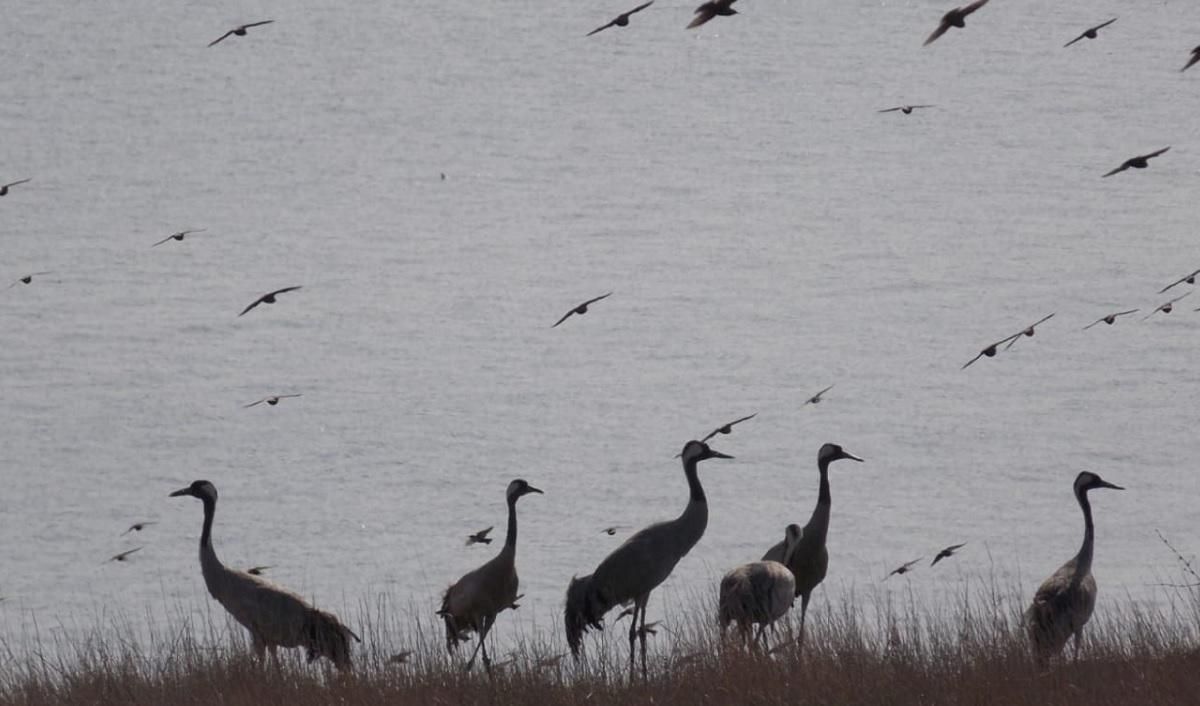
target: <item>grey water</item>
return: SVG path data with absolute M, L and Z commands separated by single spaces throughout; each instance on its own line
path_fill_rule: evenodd
M 82 626 L 110 612 L 140 620 L 172 606 L 209 611 L 196 557 L 201 507 L 167 493 L 203 477 L 220 489 L 214 541 L 227 565 L 274 564 L 270 577 L 336 611 L 380 593 L 435 611 L 443 588 L 500 546 L 463 548 L 465 535 L 492 524 L 503 537 L 505 484 L 519 476 L 547 491 L 521 500 L 518 566 L 526 599 L 510 620 L 553 626 L 570 576 L 588 572 L 634 528 L 678 514 L 687 498 L 678 449 L 728 419 L 759 413 L 713 446 L 737 458 L 701 466 L 712 514 L 707 533 L 652 602 L 649 618 L 780 540 L 786 523 L 806 521 L 817 496 L 816 449 L 830 440 L 867 459 L 832 467 L 831 571 L 813 606 L 818 612 L 866 586 L 937 600 L 983 574 L 1026 593 L 1078 549 L 1083 525 L 1070 482 L 1084 468 L 1128 489 L 1096 493 L 1098 613 L 1126 597 L 1153 602 L 1178 570 L 1155 529 L 1189 554 L 1196 551 L 1200 295 L 1183 300 L 1173 314 L 1080 330 L 1111 310 L 1159 305 L 1161 286 L 1200 266 L 1195 228 L 1200 149 L 1200 70 L 1179 74 L 1200 27 L 1200 5 L 1185 2 L 1072 4 L 995 0 L 928 48 L 920 45 L 951 3 L 742 0 L 739 15 L 684 32 L 696 0 L 659 0 L 624 27 L 582 36 L 628 7 L 616 4 L 429 2 L 7 3 L 0 53 L 0 181 L 34 178 L 0 200 L 0 272 L 7 281 L 43 269 L 53 273 L 0 292 L 0 626 L 10 641 L 40 625 Z M 892 567 L 962 540 L 970 543 L 956 559 L 880 584 Z M 1055 317 L 1008 352 L 960 369 L 980 348 L 1054 311 Z M 1169 145 L 1148 169 L 1099 178 L 1126 158 Z M 264 292 L 298 283 L 304 288 L 239 318 L 236 313 Z M 551 331 L 550 325 L 573 304 L 612 289 L 613 296 Z M 227 28 L 263 18 L 277 21 L 206 49 Z M 1080 30 L 1119 15 L 1098 39 L 1061 49 Z M 280 392 L 304 394 L 273 407 L 241 405 Z M 910 115 L 875 112 L 905 102 L 937 105 Z M 149 244 L 186 227 L 206 231 L 153 249 Z M 122 564 L 103 560 L 133 546 L 146 547 Z M 159 523 L 126 538 L 120 532 L 142 519 Z M 820 406 L 802 401 L 835 383 Z

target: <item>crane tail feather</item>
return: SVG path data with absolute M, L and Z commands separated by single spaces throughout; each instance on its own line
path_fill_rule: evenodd
M 333 614 L 312 608 L 305 617 L 304 628 L 305 646 L 307 650 L 307 660 L 311 662 L 322 656 L 328 657 L 340 670 L 349 669 L 351 662 L 351 654 L 350 639 L 361 640 L 355 633 L 341 623 Z
M 574 658 L 578 660 L 582 646 L 582 638 L 589 629 L 603 629 L 602 618 L 614 605 L 600 595 L 594 584 L 593 575 L 588 575 L 581 578 L 573 577 L 568 587 L 564 612 L 564 622 L 568 643 Z

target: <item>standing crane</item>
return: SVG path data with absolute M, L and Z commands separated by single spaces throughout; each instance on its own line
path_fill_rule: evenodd
M 261 659 L 269 647 L 273 657 L 277 647 L 305 647 L 310 664 L 321 656 L 328 657 L 339 670 L 350 668 L 350 638 L 362 641 L 332 614 L 315 608 L 301 597 L 258 576 L 224 567 L 212 547 L 211 532 L 218 495 L 215 486 L 207 480 L 197 480 L 189 486 L 171 493 L 169 497 L 192 496 L 202 501 L 204 513 L 203 527 L 199 545 L 199 554 L 202 573 L 209 593 L 241 624 L 250 632 L 255 651 Z
M 543 492 L 519 478 L 509 483 L 506 490 L 508 521 L 505 543 L 499 554 L 478 568 L 466 574 L 446 590 L 439 613 L 445 624 L 447 648 L 451 653 L 472 631 L 478 634 L 478 642 L 465 668 L 470 670 L 477 655 L 481 652 L 485 669 L 491 674 L 492 664 L 486 648 L 486 639 L 498 614 L 506 609 L 516 607 L 519 582 L 515 567 L 515 556 L 517 536 L 516 501 L 524 495 Z
M 676 565 L 702 537 L 707 526 L 708 512 L 706 497 L 697 474 L 697 466 L 700 461 L 714 458 L 731 459 L 732 457 L 712 449 L 704 442 L 692 440 L 685 445 L 680 455 L 689 490 L 689 501 L 681 515 L 673 520 L 653 524 L 637 532 L 604 559 L 591 575 L 572 578 L 567 590 L 564 623 L 569 646 L 574 657 L 579 658 L 583 634 L 591 628 L 603 629 L 602 618 L 613 606 L 634 604 L 629 634 L 631 678 L 634 672 L 635 641 L 640 637 L 642 674 L 646 676 L 646 608 L 651 592 L 669 576 Z
M 820 480 L 818 501 L 809 521 L 805 526 L 790 559 L 784 563 L 785 543 L 782 541 L 769 549 L 762 559 L 783 562 L 795 575 L 795 592 L 801 599 L 801 622 L 798 642 L 802 647 L 805 628 L 806 614 L 812 591 L 825 579 L 829 559 L 826 543 L 831 511 L 831 498 L 828 471 L 829 464 L 837 460 L 848 459 L 863 463 L 863 459 L 845 451 L 840 445 L 826 442 L 818 451 L 818 467 Z
M 748 563 L 730 570 L 721 580 L 719 594 L 718 619 L 723 632 L 731 622 L 736 622 L 744 642 L 750 643 L 751 624 L 759 624 L 759 630 L 754 642 L 761 642 L 763 649 L 767 649 L 766 630 L 773 627 L 775 621 L 784 616 L 794 603 L 795 595 L 795 578 L 786 565 L 797 546 L 803 529 L 797 524 L 789 524 L 785 531 L 785 550 L 783 563 L 769 560 Z
M 1091 572 L 1094 543 L 1094 528 L 1090 503 L 1087 494 L 1090 490 L 1101 488 L 1123 490 L 1123 488 L 1103 480 L 1099 475 L 1085 471 L 1078 474 L 1073 485 L 1074 494 L 1083 512 L 1085 524 L 1084 538 L 1080 551 L 1042 583 L 1025 615 L 1025 625 L 1038 663 L 1043 665 L 1054 655 L 1060 652 L 1070 638 L 1074 637 L 1074 652 L 1077 657 L 1083 628 L 1091 616 L 1095 606 L 1097 587 Z

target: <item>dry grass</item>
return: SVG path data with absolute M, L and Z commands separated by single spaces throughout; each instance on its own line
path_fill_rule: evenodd
M 28 654 L 8 651 L 0 668 L 0 705 L 29 706 L 89 704 L 280 706 L 387 704 L 537 704 L 541 706 L 611 704 L 1042 704 L 1195 704 L 1200 698 L 1200 593 L 1193 586 L 1171 589 L 1164 608 L 1148 610 L 1132 602 L 1103 597 L 1077 661 L 1066 657 L 1042 674 L 1030 660 L 1018 622 L 1023 600 L 983 582 L 938 607 L 920 606 L 913 597 L 854 599 L 810 615 L 809 641 L 801 655 L 791 645 L 773 655 L 751 654 L 721 639 L 708 609 L 666 618 L 672 628 L 651 638 L 655 651 L 649 679 L 629 682 L 623 628 L 611 628 L 587 644 L 588 655 L 577 665 L 568 657 L 555 666 L 538 666 L 539 661 L 564 652 L 558 632 L 523 637 L 493 678 L 461 671 L 465 656 L 447 657 L 436 625 L 428 618 L 381 604 L 360 607 L 357 624 L 366 626 L 353 673 L 339 676 L 324 664 L 304 665 L 297 654 L 264 665 L 250 657 L 241 629 L 220 624 L 194 625 L 184 619 L 140 642 L 110 625 L 75 645 L 56 645 Z M 415 650 L 409 664 L 390 664 L 391 647 L 400 643 Z M 772 644 L 784 642 L 795 625 L 787 625 Z M 696 606 L 712 603 L 710 595 L 693 599 Z

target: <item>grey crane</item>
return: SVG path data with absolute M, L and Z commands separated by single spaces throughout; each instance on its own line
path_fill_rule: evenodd
M 299 596 L 260 577 L 225 567 L 218 558 L 212 544 L 211 532 L 218 495 L 215 486 L 207 480 L 197 480 L 188 486 L 172 493 L 169 497 L 192 496 L 203 502 L 204 520 L 199 545 L 199 554 L 202 573 L 209 593 L 241 624 L 250 632 L 253 646 L 260 659 L 269 648 L 273 656 L 277 647 L 305 647 L 310 664 L 321 656 L 328 657 L 340 671 L 349 669 L 351 661 L 350 639 L 362 640 L 332 614 L 318 609 Z
M 828 471 L 829 465 L 836 460 L 847 459 L 863 462 L 860 458 L 846 451 L 839 444 L 827 443 L 820 448 L 817 461 L 820 479 L 818 501 L 808 523 L 804 526 L 797 544 L 789 560 L 784 562 L 786 545 L 782 540 L 766 552 L 762 559 L 783 562 L 795 575 L 795 594 L 801 598 L 801 623 L 798 641 L 802 646 L 808 604 L 813 590 L 823 581 L 827 572 L 829 559 L 826 545 L 831 509 L 831 498 Z
M 575 658 L 579 658 L 584 634 L 590 629 L 603 629 L 603 616 L 614 607 L 633 603 L 634 609 L 629 633 L 631 678 L 634 671 L 635 640 L 641 638 L 641 661 L 643 677 L 646 673 L 646 633 L 639 629 L 638 617 L 640 613 L 642 629 L 645 625 L 645 610 L 651 592 L 669 576 L 676 565 L 703 536 L 708 520 L 707 500 L 697 474 L 697 463 L 712 458 L 732 459 L 732 457 L 712 449 L 704 442 L 692 440 L 685 445 L 680 455 L 689 490 L 689 500 L 683 512 L 676 519 L 653 524 L 632 535 L 600 563 L 593 573 L 582 577 L 573 577 L 567 589 L 564 622 L 568 643 Z
M 521 479 L 515 479 L 508 484 L 506 491 L 508 522 L 505 543 L 499 554 L 478 568 L 464 575 L 446 590 L 439 613 L 445 624 L 447 648 L 451 652 L 472 632 L 478 633 L 478 643 L 465 668 L 470 670 L 477 655 L 481 652 L 485 668 L 491 675 L 492 665 L 486 649 L 486 639 L 499 613 L 516 605 L 519 582 L 515 567 L 517 532 L 516 501 L 526 494 L 543 492 Z
M 1074 493 L 1084 515 L 1085 527 L 1084 539 L 1080 551 L 1042 583 L 1025 615 L 1025 624 L 1037 661 L 1042 665 L 1052 656 L 1060 652 L 1070 638 L 1074 637 L 1074 651 L 1077 656 L 1083 627 L 1091 617 L 1096 602 L 1097 586 L 1091 572 L 1094 543 L 1094 528 L 1090 503 L 1087 495 L 1090 490 L 1104 488 L 1123 490 L 1120 486 L 1105 481 L 1095 473 L 1085 471 L 1078 474 L 1073 485 Z
M 767 648 L 766 632 L 769 627 L 773 631 L 775 621 L 784 616 L 795 602 L 795 577 L 786 565 L 797 546 L 803 531 L 799 525 L 789 524 L 785 531 L 785 548 L 783 562 L 761 561 L 744 564 L 729 571 L 721 580 L 719 593 L 718 620 L 723 632 L 730 623 L 736 622 L 744 642 L 750 643 L 751 624 L 757 624 L 759 629 L 754 641 Z

